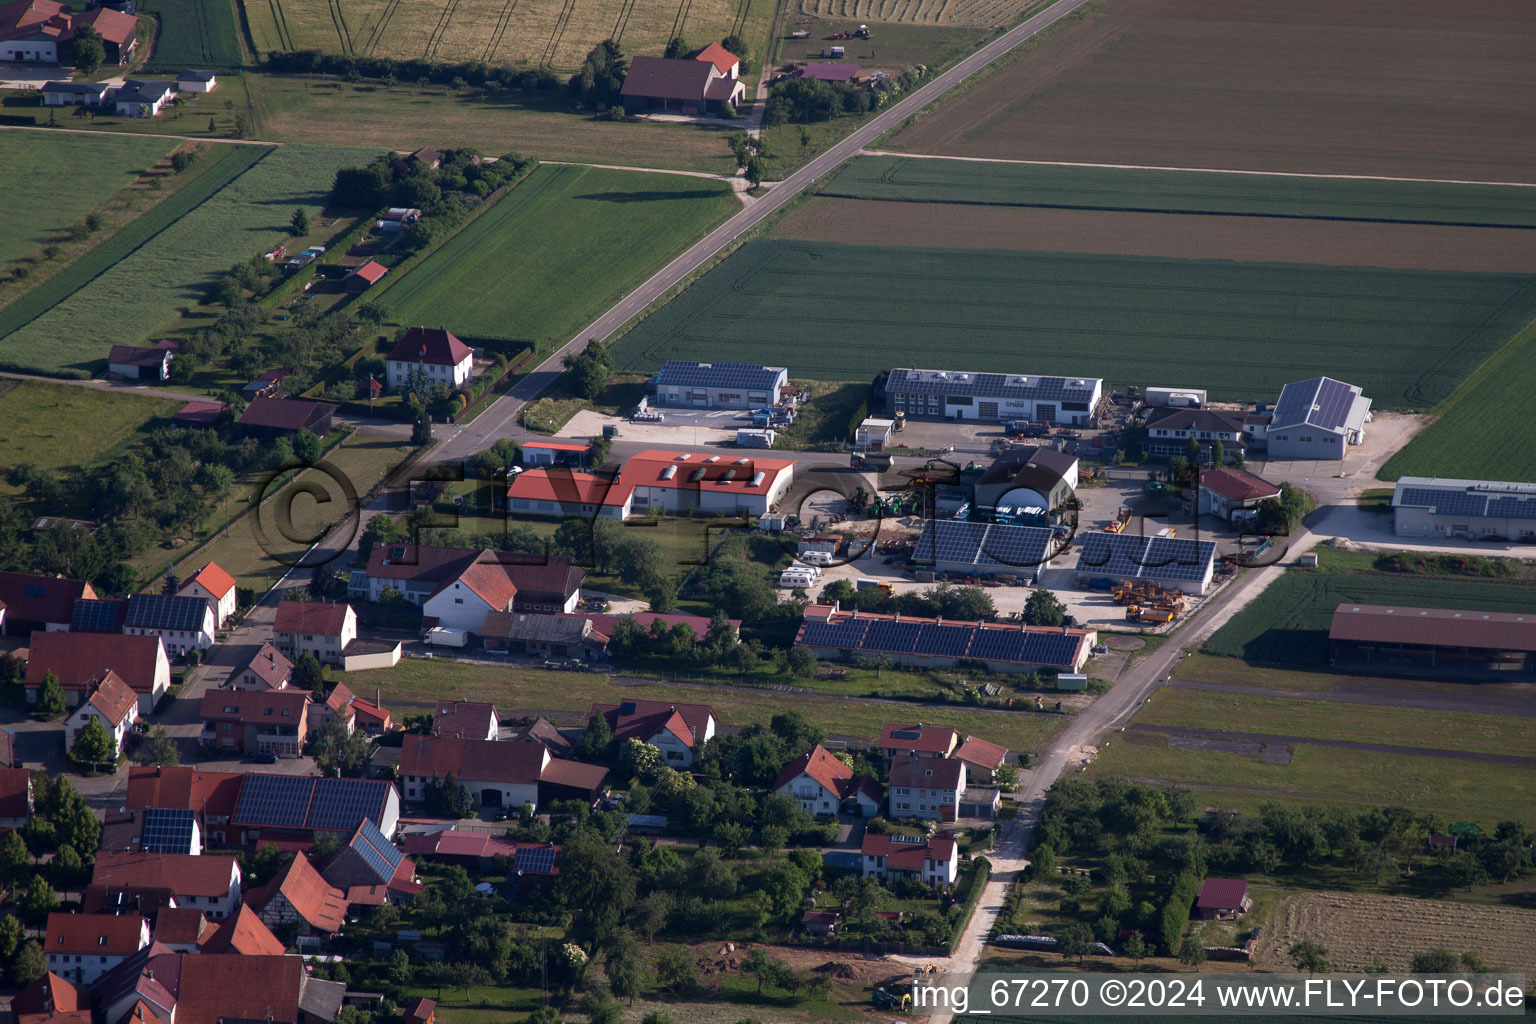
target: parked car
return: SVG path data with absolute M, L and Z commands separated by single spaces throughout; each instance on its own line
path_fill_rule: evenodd
M 279 759 L 277 753 L 270 751 L 257 752 L 252 756 L 251 761 L 256 764 L 263 764 L 270 765 L 277 764 Z

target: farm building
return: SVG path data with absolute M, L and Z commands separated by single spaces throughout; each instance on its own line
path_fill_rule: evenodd
M 34 631 L 69 631 L 76 601 L 97 599 L 97 594 L 88 582 L 64 578 L 0 570 L 0 608 L 5 612 L 0 621 L 3 635 L 24 637 Z
M 521 446 L 521 462 L 527 466 L 552 465 L 583 465 L 591 454 L 591 446 L 587 444 L 563 442 L 530 440 Z
M 1143 402 L 1150 407 L 1201 408 L 1207 404 L 1207 393 L 1205 389 L 1170 387 L 1159 387 L 1149 386 L 1143 390 Z
M 158 636 L 169 654 L 178 656 L 192 650 L 205 650 L 213 645 L 218 627 L 215 605 L 199 593 L 182 596 L 146 593 L 137 593 L 129 596 L 123 630 L 128 635 Z
M 35 703 L 45 674 L 52 672 L 64 689 L 67 703 L 73 708 L 88 696 L 110 671 L 138 694 L 141 714 L 149 715 L 170 686 L 170 669 L 165 647 L 158 637 L 104 633 L 50 632 L 33 632 L 28 652 L 25 683 L 29 703 Z
M 720 408 L 740 408 L 749 409 L 775 405 L 787 386 L 787 369 L 735 362 L 698 362 L 673 360 L 666 363 L 651 380 L 649 389 L 653 396 L 653 404 L 662 407 Z
M 1102 532 L 1084 534 L 1076 570 L 1080 581 L 1107 578 L 1113 580 L 1147 580 L 1167 589 L 1175 589 L 1194 594 L 1205 594 L 1214 576 L 1215 542 L 1176 538 Z
M 109 372 L 130 380 L 140 379 L 164 381 L 169 378 L 169 366 L 179 347 L 178 343 L 167 340 L 148 347 L 117 345 L 111 347 L 108 358 Z
M 1189 438 L 1194 437 L 1201 448 L 1201 460 L 1210 461 L 1214 443 L 1220 440 L 1227 456 L 1244 452 L 1247 445 L 1244 430 L 1245 414 L 1237 411 L 1185 408 L 1168 408 L 1151 413 L 1146 423 L 1141 447 L 1148 456 L 1167 458 L 1186 455 Z
M 737 78 L 723 72 L 710 60 L 674 59 L 639 56 L 632 59 L 620 94 L 627 113 L 668 112 L 694 116 L 719 112 L 725 104 L 738 105 L 745 96 L 745 87 Z
M 292 433 L 305 429 L 323 437 L 331 431 L 333 417 L 338 407 L 332 404 L 287 398 L 264 398 L 251 400 L 239 422 L 247 433 L 270 436 Z
M 112 92 L 112 87 L 107 83 L 95 82 L 48 81 L 42 88 L 44 106 L 100 106 Z
M 533 469 L 516 475 L 508 486 L 507 501 L 509 510 L 568 516 L 592 516 L 625 519 L 657 509 L 670 514 L 689 512 L 723 515 L 760 516 L 767 513 L 789 488 L 793 474 L 794 460 L 720 456 L 647 450 L 632 456 L 614 478 L 555 467 Z
M 740 58 L 717 41 L 689 54 L 688 59 L 711 64 L 723 75 L 733 80 L 739 78 Z
M 128 61 L 136 48 L 137 20 L 131 15 L 104 6 L 76 13 L 68 5 L 50 0 L 18 0 L 0 7 L 0 62 L 64 64 L 69 63 L 71 46 L 77 32 L 84 27 L 93 28 L 101 37 L 107 65 L 120 65 Z
M 127 598 L 108 598 L 99 600 L 93 599 L 83 599 L 75 602 L 73 616 L 69 626 L 70 632 L 113 633 L 122 633 L 127 611 Z
M 975 510 L 990 514 L 994 509 L 1038 507 L 1050 511 L 1059 509 L 1071 498 L 1078 483 L 1078 458 L 1050 447 L 1028 447 L 1002 453 L 976 482 L 973 493 Z
M 964 658 L 983 662 L 991 672 L 1028 672 L 1042 669 L 1075 672 L 1087 662 L 1098 633 L 1091 630 L 940 620 L 839 610 L 837 605 L 808 605 L 796 642 L 826 659 L 837 659 L 847 652 L 856 655 L 884 653 L 897 663 L 921 667 L 947 667 Z
M 910 563 L 940 572 L 965 576 L 976 574 L 1017 576 L 1032 580 L 1065 546 L 1065 539 L 1046 527 L 1009 525 L 959 520 L 931 520 L 924 522 L 923 530 L 911 552 Z
M 892 369 L 887 376 L 884 387 L 887 413 L 905 412 L 908 416 L 995 422 L 1018 420 L 1041 421 L 1071 426 L 1089 426 L 1103 397 L 1102 379 L 907 369 Z
M 261 397 L 276 397 L 282 380 L 291 375 L 293 370 L 280 368 L 265 372 L 250 382 L 242 388 L 242 397 L 249 401 Z
M 1280 491 L 1278 486 L 1242 469 L 1224 467 L 1202 471 L 1199 477 L 1198 509 L 1200 513 L 1213 515 L 1229 522 L 1242 517 L 1237 514 L 1246 510 L 1256 510 L 1264 500 L 1279 499 Z
M 870 417 L 863 420 L 856 429 L 855 438 L 855 446 L 860 449 L 874 451 L 883 451 L 889 442 L 890 436 L 894 429 L 895 421 L 891 419 Z
M 1348 445 L 1363 443 L 1365 423 L 1369 420 L 1371 400 L 1363 396 L 1360 388 L 1326 377 L 1318 377 L 1285 385 L 1277 402 L 1266 435 L 1269 458 L 1273 460 L 1292 459 L 1343 459 Z
M 182 70 L 177 77 L 176 83 L 178 91 L 192 93 L 211 93 L 217 86 L 217 78 L 215 72 L 208 70 L 190 70 Z
M 391 391 L 408 387 L 411 376 L 419 371 L 425 372 L 431 384 L 445 383 L 456 389 L 469 380 L 473 371 L 473 351 L 448 330 L 415 327 L 409 329 L 386 357 L 387 383 Z
M 214 401 L 189 401 L 172 416 L 172 423 L 177 426 L 200 427 L 215 427 L 227 408 L 226 403 Z
M 1536 668 L 1536 615 L 1363 605 L 1339 605 L 1334 612 L 1329 634 L 1332 665 L 1368 666 L 1374 673 L 1391 672 L 1397 667 L 1444 672 L 1459 668 L 1478 672 L 1527 673 Z
M 366 291 L 376 284 L 388 273 L 388 268 L 371 259 L 350 271 L 346 276 L 343 283 L 344 288 L 351 293 L 361 293 Z
M 861 69 L 859 65 L 824 62 L 811 62 L 797 72 L 796 77 L 816 79 L 832 83 L 848 83 L 857 81 Z
M 1196 909 L 1200 918 L 1206 920 L 1232 920 L 1242 917 L 1251 907 L 1252 901 L 1247 891 L 1247 883 L 1242 879 L 1207 878 L 1203 883 L 1196 902 Z
M 176 92 L 176 83 L 162 80 L 148 81 L 130 79 L 111 97 L 118 117 L 145 118 L 158 116 Z
M 537 655 L 562 660 L 579 658 L 588 661 L 600 660 L 605 656 L 609 638 L 594 629 L 590 619 L 576 615 L 514 612 L 488 612 L 478 630 L 487 652 Z
M 1407 537 L 1443 536 L 1476 539 L 1497 538 L 1526 541 L 1536 537 L 1536 484 L 1413 477 L 1403 477 L 1396 484 L 1392 500 L 1395 534 Z
M 381 780 L 289 775 L 251 771 L 241 776 L 237 800 L 229 815 L 230 841 L 253 845 L 259 835 L 261 841 L 312 841 L 317 833 L 332 834 L 340 840 L 351 834 L 362 819 L 370 819 L 386 837 L 393 836 L 399 824 L 400 796 L 394 784 Z

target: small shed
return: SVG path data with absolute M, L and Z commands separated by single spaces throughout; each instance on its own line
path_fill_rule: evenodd
M 211 427 L 216 426 L 227 407 L 225 403 L 213 401 L 189 401 L 172 416 L 172 423 L 178 426 L 201 427 Z
M 369 260 L 352 271 L 345 277 L 344 286 L 347 291 L 353 293 L 365 292 L 385 276 L 388 272 L 388 268 L 373 260 Z
M 835 911 L 808 910 L 802 914 L 802 925 L 807 933 L 815 935 L 829 935 L 833 933 L 840 919 L 840 914 Z
M 824 62 L 814 62 L 806 65 L 799 73 L 799 77 L 816 79 L 832 83 L 850 83 L 857 80 L 861 69 L 859 65 Z
M 182 70 L 178 75 L 176 81 L 178 91 L 190 93 L 210 93 L 217 87 L 217 80 L 215 72 L 208 70 L 190 70 Z
M 862 450 L 883 451 L 889 442 L 890 436 L 894 429 L 894 419 L 870 417 L 863 420 L 856 429 L 855 440 L 856 447 Z
M 1217 878 L 1207 878 L 1203 884 L 1197 900 L 1196 907 L 1200 918 L 1206 920 L 1234 920 L 1241 917 L 1251 908 L 1252 902 L 1247 890 L 1246 881 L 1239 879 Z

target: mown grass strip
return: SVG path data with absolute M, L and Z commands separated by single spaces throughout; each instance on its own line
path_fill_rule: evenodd
M 219 146 L 210 156 L 218 165 L 206 170 L 194 181 L 88 253 L 68 269 L 0 312 L 0 341 L 24 327 L 85 286 L 191 212 L 272 152 L 272 148 L 253 146 Z M 9 358 L 0 351 L 0 366 L 28 369 L 35 367 Z

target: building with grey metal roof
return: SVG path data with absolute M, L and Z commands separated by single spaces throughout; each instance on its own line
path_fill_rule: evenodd
M 887 413 L 902 413 L 915 418 L 938 418 L 992 422 L 1019 420 L 1040 421 L 1070 426 L 1089 426 L 1103 395 L 1103 379 L 899 368 L 888 372 L 884 385 Z
M 1299 459 L 1343 459 L 1349 444 L 1363 443 L 1365 424 L 1370 418 L 1371 400 L 1363 396 L 1361 388 L 1325 376 L 1285 385 L 1277 402 L 1267 432 L 1268 458 L 1272 460 Z
M 1463 537 L 1474 539 L 1536 540 L 1536 484 L 1442 478 L 1404 477 L 1396 483 L 1392 501 L 1395 534 L 1406 537 Z
M 1479 673 L 1493 673 L 1495 678 L 1527 678 L 1536 665 L 1536 615 L 1461 610 L 1341 604 L 1336 608 L 1329 630 L 1331 664 L 1367 667 L 1374 673 L 1400 674 L 1426 670 L 1448 672 L 1459 669 Z
M 667 408 L 758 408 L 776 404 L 788 385 L 786 368 L 726 361 L 706 362 L 673 360 L 667 362 L 652 379 L 650 388 L 655 406 Z

